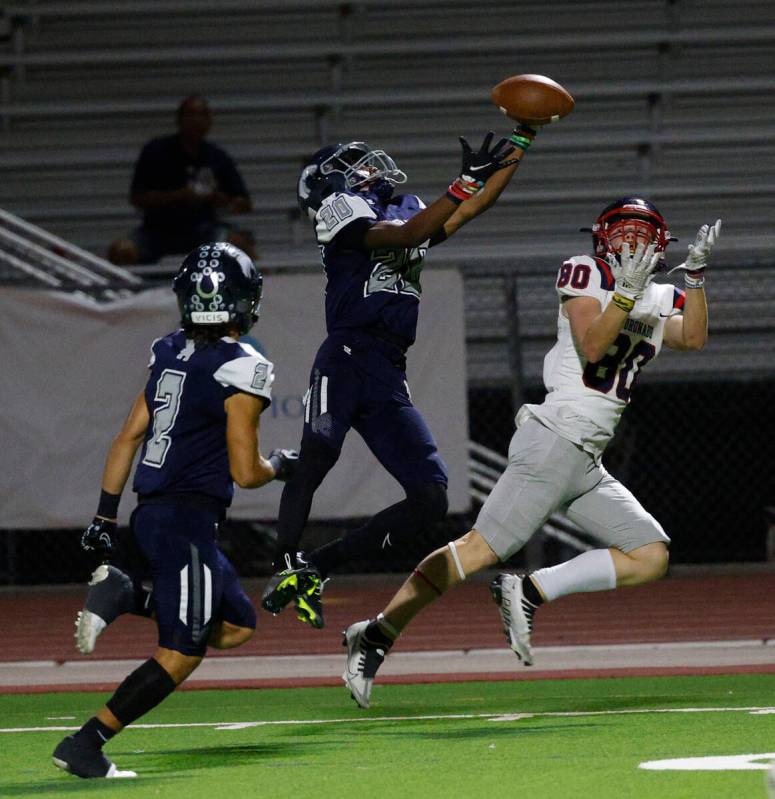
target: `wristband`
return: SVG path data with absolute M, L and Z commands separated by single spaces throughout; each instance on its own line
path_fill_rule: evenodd
M 633 309 L 635 304 L 635 300 L 624 296 L 618 293 L 613 294 L 612 301 L 616 306 L 627 313 L 631 312 Z
M 510 143 L 523 150 L 527 150 L 536 136 L 536 131 L 528 126 L 524 125 L 521 125 L 513 131 L 509 139 Z
M 116 519 L 118 514 L 118 510 L 121 494 L 111 494 L 103 489 L 101 492 L 96 515 L 108 519 Z
M 483 181 L 477 180 L 466 175 L 461 175 L 452 182 L 448 188 L 447 195 L 450 199 L 459 203 L 464 201 L 475 195 L 484 185 Z
M 705 282 L 705 277 L 703 272 L 694 272 L 696 273 L 687 272 L 684 276 L 684 284 L 686 289 L 698 289 L 703 287 Z

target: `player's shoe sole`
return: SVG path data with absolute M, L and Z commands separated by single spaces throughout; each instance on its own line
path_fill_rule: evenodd
M 533 657 L 531 644 L 532 622 L 533 609 L 525 599 L 522 588 L 522 578 L 512 574 L 502 573 L 490 583 L 490 590 L 494 601 L 498 605 L 504 632 L 510 647 L 525 666 L 533 665 Z
M 107 626 L 120 615 L 132 611 L 134 604 L 134 589 L 130 577 L 115 567 L 107 564 L 101 564 L 94 571 L 89 582 L 89 588 L 84 605 L 84 609 L 77 614 L 75 622 L 76 649 L 82 654 L 87 655 L 93 652 L 97 639 Z
M 75 622 L 75 631 L 74 636 L 76 640 L 76 647 L 79 652 L 84 655 L 91 654 L 94 650 L 97 639 L 107 626 L 107 624 L 102 618 L 87 610 L 78 611 Z
M 101 778 L 133 778 L 137 776 L 136 772 L 127 770 L 119 770 L 105 755 L 101 750 L 96 749 L 79 744 L 74 736 L 68 736 L 59 743 L 53 752 L 52 759 L 55 766 L 69 773 L 84 779 Z

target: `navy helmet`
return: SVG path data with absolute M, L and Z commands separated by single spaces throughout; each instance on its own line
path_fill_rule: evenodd
M 177 297 L 183 325 L 216 325 L 233 324 L 243 336 L 258 320 L 262 295 L 263 277 L 248 255 L 240 249 L 227 242 L 211 242 L 199 245 L 187 255 L 173 281 L 173 289 Z
M 406 174 L 398 168 L 394 160 L 382 150 L 372 149 L 367 143 L 354 141 L 345 144 L 339 143 L 321 148 L 307 161 L 301 172 L 298 183 L 297 196 L 301 210 L 313 219 L 324 198 L 333 192 L 352 191 L 361 191 L 373 193 L 383 202 L 389 200 L 396 185 L 406 181 Z
M 629 232 L 633 238 L 633 248 L 640 242 L 647 244 L 656 242 L 656 252 L 664 252 L 670 242 L 678 240 L 671 235 L 664 217 L 653 203 L 641 197 L 627 196 L 614 201 L 604 208 L 591 228 L 581 228 L 581 231 L 592 232 L 595 255 L 602 257 L 617 255 L 620 251 L 624 233 Z

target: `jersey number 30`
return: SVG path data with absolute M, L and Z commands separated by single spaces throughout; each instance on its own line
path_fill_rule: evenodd
M 167 454 L 172 442 L 169 435 L 176 421 L 181 401 L 186 373 L 165 368 L 157 382 L 154 401 L 161 404 L 156 407 L 153 414 L 152 436 L 147 442 L 145 455 L 142 461 L 145 465 L 156 468 L 161 468 L 164 464 Z

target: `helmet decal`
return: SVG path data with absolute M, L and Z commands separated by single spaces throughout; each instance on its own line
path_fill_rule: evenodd
M 183 324 L 210 325 L 231 323 L 244 335 L 258 319 L 262 294 L 263 278 L 249 257 L 240 249 L 226 242 L 214 242 L 201 245 L 186 256 L 173 282 L 173 289 L 177 296 Z

